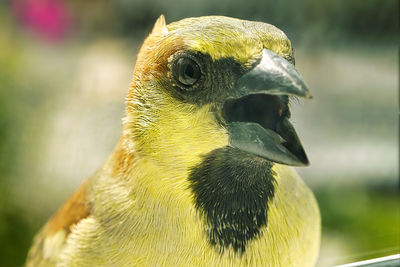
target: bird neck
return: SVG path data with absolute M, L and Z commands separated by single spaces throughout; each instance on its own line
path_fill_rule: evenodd
M 251 241 L 262 235 L 262 230 L 268 223 L 268 212 L 269 204 L 274 197 L 276 180 L 272 162 L 259 158 L 237 149 L 227 146 L 213 150 L 202 157 L 200 162 L 188 169 L 180 168 L 164 168 L 151 157 L 143 157 L 129 152 L 127 144 L 128 141 L 121 138 L 119 145 L 114 153 L 113 167 L 115 175 L 119 175 L 128 184 L 138 201 L 143 200 L 150 206 L 146 209 L 158 214 L 158 211 L 168 207 L 172 219 L 179 221 L 181 214 L 189 214 L 199 216 L 203 230 L 207 235 L 207 243 L 222 252 L 226 249 L 231 249 L 240 255 L 244 252 Z

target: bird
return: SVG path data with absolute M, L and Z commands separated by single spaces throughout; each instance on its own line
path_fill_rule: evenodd
M 36 234 L 26 260 L 26 266 L 294 266 L 314 266 L 319 255 L 321 222 L 318 204 L 312 192 L 292 167 L 309 165 L 305 151 L 291 122 L 291 102 L 313 98 L 307 85 L 295 67 L 294 51 L 290 41 L 283 31 L 268 23 L 244 20 L 222 16 L 189 17 L 166 25 L 165 17 L 161 14 L 139 51 L 125 103 L 126 111 L 122 123 L 122 133 L 112 153 L 99 170 L 89 177 Z

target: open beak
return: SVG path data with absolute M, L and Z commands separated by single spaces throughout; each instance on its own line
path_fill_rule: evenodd
M 226 126 L 230 136 L 230 145 L 239 149 L 278 163 L 296 166 L 304 166 L 309 164 L 308 160 L 300 141 L 292 125 L 289 121 L 290 112 L 288 106 L 288 95 L 294 95 L 299 97 L 312 98 L 303 80 L 292 64 L 285 59 L 279 56 L 270 50 L 264 49 L 262 52 L 262 58 L 258 65 L 240 77 L 224 103 L 222 114 L 226 122 Z

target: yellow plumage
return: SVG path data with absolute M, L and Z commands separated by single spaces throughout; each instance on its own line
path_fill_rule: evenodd
M 140 51 L 136 65 L 132 84 L 126 101 L 127 109 L 122 136 L 114 152 L 100 170 L 88 180 L 46 225 L 37 236 L 27 259 L 27 266 L 313 266 L 318 256 L 320 233 L 320 219 L 318 207 L 312 193 L 290 167 L 275 163 L 271 167 L 271 182 L 274 186 L 274 195 L 269 197 L 265 212 L 269 217 L 256 227 L 257 233 L 243 240 L 244 251 L 237 249 L 232 241 L 215 245 L 208 234 L 214 227 L 206 212 L 197 206 L 198 197 L 190 178 L 194 169 L 203 165 L 205 156 L 216 150 L 231 146 L 232 138 L 229 129 L 221 120 L 224 115 L 217 100 L 211 100 L 201 105 L 181 92 L 171 92 L 176 86 L 175 76 L 171 70 L 176 56 L 188 50 L 207 55 L 212 63 L 227 58 L 248 70 L 263 56 L 263 48 L 291 61 L 292 49 L 290 42 L 280 30 L 268 24 L 245 21 L 223 17 L 191 18 L 167 25 L 161 16 Z M 250 160 L 256 164 L 265 160 L 255 156 Z M 198 101 L 210 98 L 211 92 Z M 75 213 L 77 206 L 79 202 L 80 211 Z M 207 67 L 201 66 L 201 72 Z

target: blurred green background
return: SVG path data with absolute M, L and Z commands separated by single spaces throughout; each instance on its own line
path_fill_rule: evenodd
M 181 1 L 137 0 L 95 1 L 31 0 L 0 1 L 0 266 L 20 266 L 23 262 L 33 236 L 48 218 L 88 176 L 101 166 L 117 142 L 121 129 L 121 119 L 124 113 L 124 97 L 127 92 L 137 53 L 143 40 L 160 14 L 164 14 L 168 23 L 186 17 L 205 15 L 223 15 L 272 23 L 286 32 L 295 47 L 297 68 L 308 83 L 314 96 L 313 101 L 301 101 L 293 106 L 294 122 L 311 161 L 311 167 L 298 169 L 307 184 L 313 189 L 320 205 L 323 227 L 322 247 L 318 266 L 327 266 L 398 253 L 400 249 L 400 198 L 398 180 L 398 1 L 392 0 L 325 0 L 236 1 L 194 0 Z

